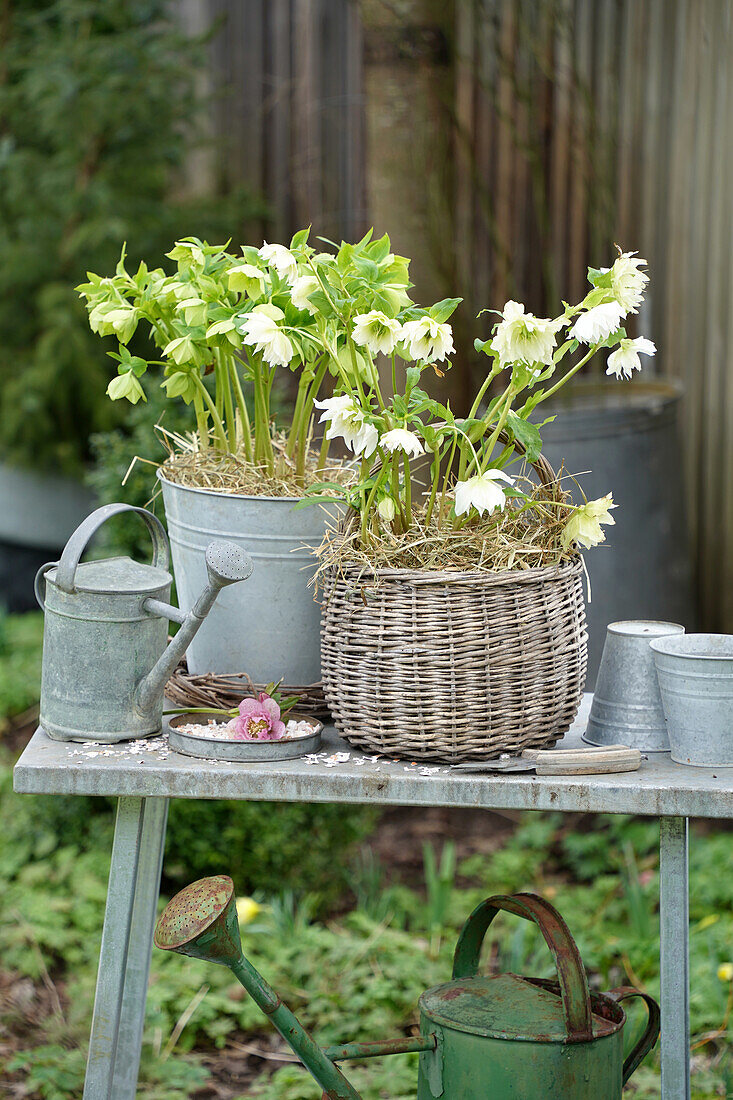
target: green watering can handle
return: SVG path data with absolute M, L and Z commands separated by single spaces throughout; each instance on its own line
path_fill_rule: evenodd
M 499 911 L 505 911 L 527 919 L 537 924 L 554 958 L 559 980 L 568 1039 L 572 1042 L 590 1041 L 593 1037 L 590 998 L 586 975 L 578 949 L 566 924 L 555 908 L 539 896 L 527 892 L 511 896 L 501 895 L 492 896 L 481 903 L 468 918 L 460 934 L 454 955 L 453 978 L 458 979 L 476 976 L 478 969 L 481 949 L 487 929 Z
M 87 544 L 99 528 L 110 518 L 118 513 L 131 512 L 139 514 L 144 521 L 152 538 L 153 546 L 153 566 L 164 570 L 168 570 L 169 560 L 168 542 L 164 527 L 157 517 L 145 509 L 122 503 L 114 503 L 97 508 L 80 524 L 70 537 L 63 551 L 57 568 L 56 583 L 59 588 L 69 593 L 74 590 L 75 573 Z
M 645 1001 L 648 1011 L 648 1019 L 645 1031 L 623 1065 L 623 1084 L 625 1085 L 646 1056 L 655 1045 L 660 1033 L 660 1008 L 656 1001 L 649 995 L 641 992 L 632 987 L 620 987 L 605 994 L 609 998 L 619 1003 L 623 1001 L 638 997 Z

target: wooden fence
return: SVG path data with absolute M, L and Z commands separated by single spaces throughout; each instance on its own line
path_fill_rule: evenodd
M 456 195 L 456 223 L 464 280 L 477 304 L 500 303 L 515 292 L 537 309 L 554 308 L 560 294 L 571 302 L 583 293 L 586 265 L 608 258 L 613 240 L 648 257 L 653 282 L 639 327 L 657 343 L 658 353 L 651 369 L 684 383 L 684 449 L 701 612 L 707 629 L 733 631 L 733 176 L 733 4 L 728 0 L 458 0 L 456 7 L 456 144 L 462 164 Z
M 703 619 L 708 629 L 733 629 L 733 74 L 733 0 L 317 0 L 181 0 L 190 22 L 223 18 L 226 24 L 212 42 L 212 87 L 217 92 L 216 129 L 227 150 L 217 169 L 228 182 L 245 182 L 266 197 L 270 215 L 257 230 L 279 240 L 309 221 L 328 237 L 355 237 L 376 214 L 424 268 L 425 242 L 430 236 L 455 245 L 451 263 L 441 260 L 446 292 L 461 292 L 469 299 L 466 314 L 516 295 L 538 312 L 583 295 L 587 264 L 610 259 L 613 241 L 648 257 L 653 285 L 638 326 L 658 344 L 658 356 L 649 370 L 683 381 L 686 391 L 684 422 L 686 475 Z M 378 96 L 393 64 L 401 75 L 389 84 L 392 105 L 412 94 L 416 126 L 425 126 L 427 87 L 450 89 L 433 128 L 448 126 L 455 155 L 448 171 L 428 182 L 416 143 L 413 158 L 402 150 L 388 162 L 406 173 L 402 208 L 397 185 L 386 191 L 381 180 L 391 133 Z M 429 190 L 441 192 L 444 223 L 416 228 L 414 209 Z M 404 116 L 393 144 L 404 148 L 407 131 Z M 390 34 L 373 34 L 382 18 Z M 421 73 L 411 84 L 408 66 Z
M 328 237 L 349 239 L 359 232 L 365 220 L 361 26 L 358 5 L 350 0 L 179 0 L 183 23 L 194 33 L 213 29 L 207 85 L 211 96 L 215 154 L 200 157 L 195 168 L 198 186 L 243 184 L 266 202 L 261 220 L 250 230 L 283 241 L 297 228 L 313 223 L 314 230 Z

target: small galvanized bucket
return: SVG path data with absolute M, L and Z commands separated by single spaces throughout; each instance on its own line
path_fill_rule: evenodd
M 643 752 L 669 752 L 670 747 L 653 656 L 649 643 L 655 638 L 684 633 L 684 627 L 677 623 L 640 620 L 609 623 L 586 732 L 582 740 L 596 746 L 625 745 Z
M 704 767 L 733 767 L 733 636 L 718 634 L 685 634 L 658 638 L 650 642 L 654 657 L 671 748 L 671 759 L 678 763 Z

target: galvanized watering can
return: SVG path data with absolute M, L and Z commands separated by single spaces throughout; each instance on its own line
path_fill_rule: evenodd
M 208 583 L 188 615 L 169 604 L 171 582 L 167 536 L 161 522 L 147 510 L 124 504 L 109 504 L 91 513 L 70 537 L 59 562 L 43 565 L 36 578 L 36 597 L 45 614 L 40 715 L 40 724 L 52 739 L 67 741 L 94 741 L 109 743 L 154 735 L 161 730 L 165 684 L 214 603 L 221 588 L 251 575 L 252 560 L 238 545 L 225 541 L 211 542 L 206 553 Z M 139 514 L 147 526 L 153 542 L 153 559 L 150 565 L 119 557 L 81 563 L 81 557 L 90 539 L 107 519 L 125 511 Z M 180 630 L 168 645 L 168 619 L 180 624 Z
M 464 924 L 454 955 L 453 980 L 420 996 L 420 1036 L 367 1043 L 354 1042 L 322 1050 L 242 953 L 232 879 L 224 875 L 198 880 L 175 896 L 159 918 L 153 939 L 157 947 L 228 966 L 324 1090 L 324 1100 L 361 1100 L 335 1063 L 350 1059 L 419 1051 L 418 1100 L 503 1100 L 620 1100 L 623 1087 L 658 1038 L 660 1014 L 654 999 L 629 987 L 591 995 L 579 951 L 562 917 L 549 903 L 532 894 L 490 897 L 479 905 Z M 537 923 L 556 962 L 558 982 L 503 974 L 490 978 L 477 975 L 481 945 L 490 923 L 501 909 Z M 623 1029 L 626 1018 L 620 1002 L 638 996 L 648 1004 L 647 1028 L 629 1056 L 623 1061 Z

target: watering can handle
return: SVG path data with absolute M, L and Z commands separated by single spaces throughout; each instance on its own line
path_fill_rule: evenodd
M 169 553 L 166 532 L 160 520 L 146 509 L 122 503 L 114 503 L 97 508 L 80 524 L 70 537 L 63 551 L 57 567 L 56 584 L 59 588 L 68 593 L 73 592 L 76 571 L 84 551 L 93 535 L 109 518 L 120 513 L 133 512 L 141 516 L 149 530 L 153 544 L 153 566 L 165 570 L 169 567 Z
M 454 956 L 453 979 L 475 976 L 478 970 L 481 948 L 489 926 L 499 911 L 505 911 L 524 918 L 537 924 L 553 956 L 557 970 L 568 1037 L 573 1042 L 590 1041 L 593 1037 L 590 997 L 585 970 L 576 944 L 564 920 L 554 907 L 537 895 L 522 893 L 511 896 L 497 895 L 484 900 L 467 919 L 460 934 Z
M 648 1011 L 648 1018 L 647 1025 L 643 1034 L 634 1048 L 624 1062 L 623 1069 L 623 1084 L 624 1086 L 646 1056 L 655 1045 L 660 1033 L 660 1009 L 658 1003 L 649 995 L 627 986 L 614 989 L 604 995 L 618 1003 L 630 999 L 638 997 L 645 1001 Z

